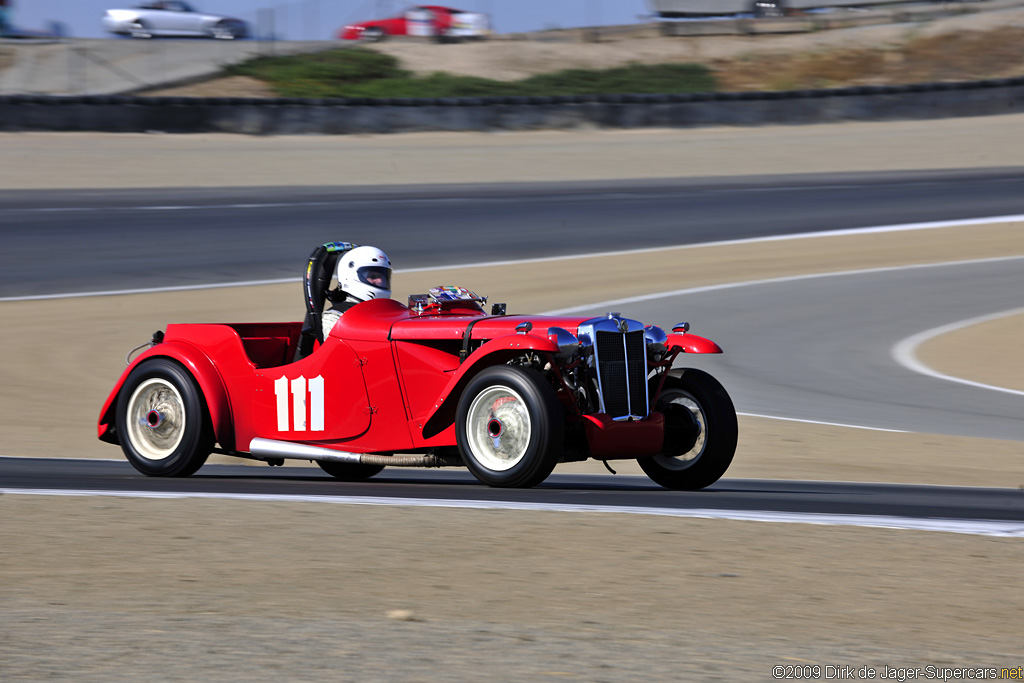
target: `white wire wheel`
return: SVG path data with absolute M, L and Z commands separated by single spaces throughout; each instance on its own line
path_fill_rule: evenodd
M 119 393 L 116 411 L 116 435 L 128 461 L 139 471 L 149 476 L 168 476 L 179 477 L 191 475 L 204 464 L 212 450 L 215 438 L 203 394 L 194 378 L 183 366 L 170 358 L 154 357 L 139 362 L 129 375 Z
M 128 401 L 128 414 L 126 423 L 128 428 L 128 437 L 140 456 L 148 460 L 157 461 L 165 459 L 177 449 L 183 438 L 186 425 L 186 419 L 183 399 L 177 389 L 167 381 L 161 378 L 150 378 L 139 384 Z
M 522 396 L 510 388 L 502 386 L 493 386 L 479 393 L 470 404 L 466 425 L 468 445 L 480 464 L 493 471 L 507 471 L 521 462 L 528 448 L 532 432 L 531 417 Z
M 491 486 L 528 488 L 540 483 L 550 474 L 561 455 L 564 431 L 564 416 L 554 388 L 536 371 L 516 366 L 498 365 L 483 370 L 470 381 L 459 401 L 456 419 L 456 438 L 464 464 L 480 481 Z

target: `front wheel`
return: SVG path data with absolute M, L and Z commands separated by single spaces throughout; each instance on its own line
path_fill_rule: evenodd
M 131 372 L 119 393 L 116 412 L 116 429 L 122 449 L 130 463 L 139 471 L 149 476 L 183 477 L 191 475 L 203 465 L 211 452 L 214 444 L 213 430 L 201 392 L 192 376 L 179 364 L 167 358 L 154 358 L 142 362 Z
M 317 465 L 325 472 L 335 478 L 341 481 L 352 482 L 364 481 L 374 476 L 384 470 L 384 466 L 340 462 L 334 461 L 317 461 Z
M 374 43 L 383 41 L 387 35 L 381 28 L 371 27 L 364 30 L 360 38 L 361 42 L 370 43 Z
M 662 452 L 656 455 L 638 459 L 638 464 L 654 482 L 666 488 L 677 490 L 698 490 L 713 484 L 725 473 L 732 461 L 738 440 L 738 425 L 734 406 L 724 387 L 708 373 L 695 369 L 685 369 L 680 377 L 668 377 L 654 408 L 665 416 L 665 438 Z
M 564 431 L 564 421 L 555 390 L 535 371 L 504 365 L 485 369 L 469 382 L 458 404 L 456 423 L 456 438 L 463 461 L 476 478 L 489 486 L 528 488 L 540 483 L 551 473 L 560 458 Z
M 129 26 L 129 34 L 132 38 L 145 39 L 149 39 L 153 37 L 153 33 L 146 23 L 140 20 L 133 23 Z

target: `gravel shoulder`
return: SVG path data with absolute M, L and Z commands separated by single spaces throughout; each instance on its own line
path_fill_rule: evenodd
M 297 681 L 573 680 L 588 681 L 770 680 L 773 665 L 908 667 L 1015 667 L 1020 665 L 1019 635 L 1024 622 L 1019 584 L 1024 548 L 1019 540 L 932 533 L 578 513 L 511 512 L 192 500 L 56 499 L 9 495 L 0 497 L 0 541 L 11 562 L 0 563 L 0 597 L 4 606 L 0 669 L 3 680 L 138 681 L 249 681 L 271 677 Z
M 1024 551 L 1019 540 L 938 533 L 662 518 L 628 515 L 531 513 L 207 500 L 153 500 L 2 495 L 0 499 L 0 598 L 5 616 L 0 632 L 0 677 L 4 680 L 250 680 L 276 675 L 299 681 L 341 676 L 361 680 L 681 680 L 769 679 L 772 665 L 1017 667 L 1024 614 L 1019 574 Z M 972 120 L 773 129 L 409 137 L 244 139 L 212 136 L 0 136 L 7 160 L 0 172 L 1 189 L 448 182 L 661 177 L 1024 165 L 1019 146 L 1020 115 Z M 292 286 L 264 286 L 255 291 L 229 290 L 26 303 L 0 302 L 3 392 L 0 396 L 0 454 L 119 458 L 119 450 L 95 441 L 94 420 L 127 350 L 170 320 L 294 319 L 296 298 Z M 873 432 L 750 419 L 742 421 L 741 450 L 728 476 L 839 479 L 1023 486 L 1020 443 Z M 903 235 L 797 240 L 758 247 L 704 248 L 672 286 L 801 272 L 1023 253 L 1019 223 Z M 563 300 L 544 297 L 559 286 L 529 267 L 460 272 L 459 281 L 538 310 L 600 296 L 616 271 L 597 282 L 581 277 L 599 269 L 566 262 Z M 923 358 L 960 375 L 1010 378 L 992 364 L 1015 357 L 1020 319 L 964 330 L 981 337 L 952 343 L 994 350 L 966 355 L 939 338 L 922 350 Z M 79 343 L 29 340 L 42 318 L 74 330 Z M 418 290 L 446 273 L 396 276 L 396 292 Z
M 994 167 L 1024 167 L 1024 155 L 1017 141 L 1024 123 L 1024 113 L 964 119 L 737 128 L 665 129 L 472 133 L 415 133 L 395 135 L 254 137 L 224 134 L 167 135 L 163 134 L 0 133 L 0 146 L 7 162 L 0 167 L 0 189 L 296 186 L 307 185 L 397 185 L 427 183 L 494 183 L 661 178 L 727 177 L 745 175 L 940 170 Z

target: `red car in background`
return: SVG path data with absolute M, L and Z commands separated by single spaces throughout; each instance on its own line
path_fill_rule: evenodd
M 410 7 L 401 14 L 390 18 L 347 25 L 339 32 L 339 38 L 345 40 L 358 40 L 366 42 L 377 42 L 389 36 L 414 36 L 435 38 L 442 41 L 456 41 L 464 39 L 482 39 L 491 33 L 489 19 L 486 14 L 465 11 L 441 6 L 428 5 Z

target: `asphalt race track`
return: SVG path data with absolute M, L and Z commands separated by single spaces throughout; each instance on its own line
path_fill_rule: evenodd
M 13 298 L 131 289 L 297 278 L 312 245 L 331 239 L 383 243 L 402 269 L 720 241 L 904 223 L 1024 214 L 1024 181 L 1013 171 L 975 172 L 733 179 L 725 181 L 664 181 L 497 187 L 448 187 L 388 190 L 277 189 L 271 198 L 263 190 L 212 190 L 28 192 L 0 192 L 0 226 L 13 244 L 0 255 L 0 297 Z M 982 315 L 1020 308 L 1024 279 L 1021 258 L 834 274 L 680 292 L 629 302 L 628 315 L 667 326 L 684 319 L 727 349 L 725 356 L 696 359 L 725 383 L 741 413 L 880 429 L 1024 440 L 1024 396 L 960 385 L 919 374 L 899 363 L 893 351 L 900 342 L 924 330 Z M 643 508 L 735 510 L 1024 521 L 1024 499 L 1015 491 L 862 484 L 726 480 L 700 493 L 667 492 L 643 478 L 557 474 L 530 492 L 486 489 L 462 471 L 388 471 L 366 484 L 343 484 L 312 470 L 208 466 L 188 480 L 146 479 L 121 462 L 4 458 L 0 460 L 0 489 L 58 489 L 80 491 L 442 499 Z M 604 314 L 612 304 L 583 311 Z
M 892 430 L 1024 441 L 1024 395 L 954 383 L 914 372 L 898 362 L 892 351 L 900 342 L 924 330 L 993 313 L 1021 309 L 1024 286 L 1024 257 L 960 263 L 910 268 L 873 270 L 699 290 L 691 294 L 677 293 L 620 306 L 638 319 L 667 327 L 684 320 L 695 322 L 692 332 L 715 340 L 727 352 L 721 356 L 690 356 L 686 363 L 710 371 L 727 387 L 739 411 L 774 417 Z M 581 309 L 581 313 L 606 314 L 606 307 Z
M 0 228 L 5 234 L 5 248 L 0 254 L 0 298 L 289 278 L 297 279 L 313 246 L 331 240 L 386 243 L 392 260 L 404 269 L 687 244 L 895 224 L 1024 214 L 1024 176 L 1018 168 L 986 171 L 778 176 L 701 180 L 594 182 L 394 188 L 284 188 L 100 191 L 0 191 Z
M 937 487 L 882 484 L 775 481 L 724 479 L 702 492 L 666 491 L 643 476 L 554 475 L 533 490 L 495 489 L 482 486 L 463 469 L 417 470 L 388 469 L 368 483 L 347 483 L 334 480 L 316 468 L 256 468 L 239 465 L 208 465 L 187 479 L 141 477 L 126 462 L 11 458 L 0 457 L 0 491 L 8 494 L 20 490 L 160 497 L 222 495 L 280 500 L 309 500 L 381 503 L 473 507 L 533 506 L 537 509 L 575 509 L 658 513 L 689 512 L 696 516 L 712 516 L 716 513 L 749 512 L 772 518 L 771 513 L 791 513 L 837 515 L 874 519 L 880 526 L 883 519 L 938 520 L 960 530 L 956 522 L 1005 522 L 985 528 L 989 532 L 1024 534 L 1024 509 L 1019 492 L 1009 489 Z

